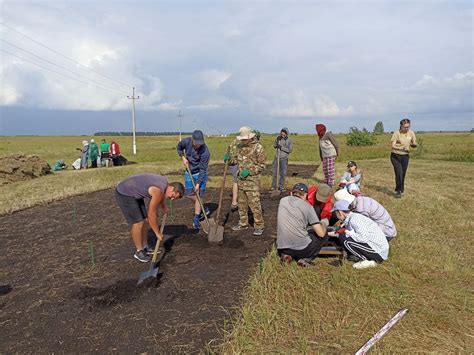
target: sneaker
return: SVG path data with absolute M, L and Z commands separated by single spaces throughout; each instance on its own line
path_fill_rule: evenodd
M 280 191 L 281 193 L 285 193 L 286 191 L 286 189 L 285 188 L 281 188 Z
M 347 260 L 353 262 L 358 262 L 362 261 L 362 259 L 352 254 L 350 254 L 347 256 Z
M 209 217 L 211 212 L 210 211 L 205 205 L 204 210 L 205 212 L 207 217 Z M 199 215 L 199 221 L 203 221 L 205 218 L 203 212 L 202 214 L 202 210 L 201 213 Z
M 284 254 L 282 253 L 280 257 L 281 262 L 284 263 L 289 264 L 291 263 L 293 259 L 290 255 Z
M 233 231 L 237 231 L 246 230 L 249 228 L 248 225 L 243 225 L 239 223 L 231 228 Z
M 255 236 L 261 236 L 263 234 L 264 230 L 263 228 L 255 228 L 253 234 Z
M 311 267 L 315 265 L 313 261 L 311 259 L 307 258 L 302 258 L 298 260 L 297 265 L 303 267 Z
M 401 198 L 401 192 L 399 191 L 397 191 L 395 195 L 395 198 Z
M 200 219 L 199 215 L 195 215 L 193 219 L 193 228 L 197 230 L 201 229 L 200 228 Z
M 150 261 L 150 258 L 146 253 L 144 248 L 143 250 L 137 251 L 134 254 L 134 258 L 141 262 L 145 263 Z
M 238 204 L 231 204 L 231 211 L 233 212 L 237 210 L 238 210 Z
M 377 263 L 375 261 L 371 260 L 362 260 L 364 261 L 360 261 L 354 264 L 353 263 L 353 268 L 359 269 L 363 269 L 375 267 L 377 266 Z

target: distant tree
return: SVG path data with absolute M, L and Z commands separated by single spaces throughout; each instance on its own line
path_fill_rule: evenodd
M 346 140 L 347 145 L 354 146 L 366 146 L 375 145 L 376 143 L 376 139 L 373 133 L 369 132 L 368 130 L 364 128 L 360 130 L 356 127 L 351 127 L 349 132 L 347 136 L 347 142 Z
M 384 133 L 384 129 L 383 122 L 379 121 L 375 124 L 375 126 L 373 132 L 375 134 L 382 134 Z

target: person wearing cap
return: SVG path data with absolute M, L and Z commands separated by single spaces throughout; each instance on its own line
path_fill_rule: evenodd
M 319 152 L 323 167 L 323 172 L 325 179 L 326 184 L 332 187 L 335 181 L 335 160 L 338 155 L 338 151 L 339 147 L 335 137 L 331 132 L 327 132 L 325 125 L 321 124 L 316 124 L 315 126 L 317 134 L 319 138 Z
M 340 188 L 345 189 L 351 193 L 356 192 L 360 192 L 360 186 L 362 179 L 362 171 L 358 167 L 357 162 L 350 160 L 347 164 L 347 170 L 341 178 L 339 185 Z
M 96 144 L 94 139 L 92 139 L 90 140 L 89 151 L 89 158 L 91 162 L 91 167 L 93 168 L 97 168 L 97 159 L 99 155 L 99 149 L 97 144 Z
M 229 160 L 229 164 L 234 165 L 238 165 L 238 201 L 239 223 L 231 228 L 235 231 L 248 230 L 248 207 L 252 211 L 254 219 L 254 228 L 253 235 L 258 236 L 262 235 L 264 230 L 264 222 L 261 205 L 260 196 L 260 177 L 265 167 L 266 157 L 264 149 L 257 139 L 254 131 L 249 127 L 241 127 L 237 139 L 239 143 L 231 155 L 225 154 L 224 161 Z
M 361 214 L 351 211 L 350 204 L 347 200 L 340 200 L 335 203 L 333 210 L 339 220 L 343 222 L 343 227 L 339 231 L 328 234 L 334 237 L 336 232 L 340 242 L 346 250 L 360 261 L 357 262 L 352 266 L 357 269 L 362 269 L 377 266 L 377 262 L 381 262 L 388 259 L 389 253 L 389 244 L 381 228 L 371 219 Z
M 278 207 L 277 224 L 277 238 L 276 242 L 278 252 L 283 262 L 291 262 L 294 258 L 302 266 L 308 266 L 316 256 L 327 241 L 329 237 L 326 232 L 327 224 L 322 223 L 317 216 L 315 211 L 307 202 L 308 187 L 303 183 L 298 183 L 293 186 L 290 196 L 281 199 Z M 309 234 L 308 230 L 308 226 L 312 227 Z
M 202 197 L 206 187 L 208 171 L 208 166 L 211 156 L 208 148 L 204 141 L 204 133 L 200 130 L 195 130 L 192 134 L 192 136 L 182 139 L 177 145 L 176 149 L 183 162 L 183 165 L 188 167 L 192 175 L 191 177 L 186 170 L 184 174 L 185 188 L 185 195 L 194 205 L 193 228 L 200 229 L 200 221 L 204 219 L 203 213 L 209 214 L 209 210 L 201 211 L 201 207 L 199 202 L 195 196 L 197 194 Z M 193 187 L 193 183 L 190 179 L 194 180 L 195 187 Z
M 394 223 L 388 211 L 378 202 L 374 199 L 367 196 L 355 196 L 350 194 L 347 190 L 343 189 L 338 191 L 334 194 L 334 198 L 336 201 L 345 200 L 350 204 L 349 206 L 352 211 L 359 213 L 373 220 L 380 228 L 389 242 L 398 234 Z
M 273 145 L 276 151 L 275 157 L 272 164 L 272 185 L 270 191 L 274 191 L 277 187 L 277 180 L 279 179 L 278 185 L 278 189 L 282 192 L 284 191 L 286 174 L 288 163 L 288 158 L 293 149 L 293 143 L 289 135 L 289 129 L 285 127 L 281 129 L 280 134 L 276 138 Z M 277 158 L 279 161 L 279 177 L 277 177 Z
M 400 126 L 399 130 L 393 133 L 391 140 L 391 152 L 390 159 L 394 169 L 395 177 L 395 197 L 400 199 L 404 191 L 404 183 L 409 161 L 409 156 L 410 148 L 417 148 L 417 143 L 415 133 L 410 128 L 411 124 L 410 119 L 406 118 L 400 121 Z
M 307 201 L 314 209 L 317 215 L 320 220 L 326 220 L 329 225 L 333 225 L 337 220 L 333 215 L 331 211 L 333 203 L 332 194 L 332 190 L 330 186 L 323 183 L 318 186 L 314 185 L 310 186 L 308 190 Z

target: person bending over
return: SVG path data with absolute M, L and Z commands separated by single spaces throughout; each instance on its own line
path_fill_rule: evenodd
M 277 224 L 277 249 L 282 261 L 287 263 L 295 259 L 300 266 L 308 266 L 317 255 L 327 241 L 329 237 L 326 232 L 326 228 L 327 224 L 321 223 L 313 207 L 306 202 L 308 192 L 308 188 L 304 183 L 299 183 L 293 186 L 290 196 L 285 197 L 280 200 L 278 211 Z M 312 226 L 309 234 L 308 230 L 308 226 Z

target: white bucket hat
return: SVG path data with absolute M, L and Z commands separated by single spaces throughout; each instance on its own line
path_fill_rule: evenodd
M 349 202 L 350 204 L 355 200 L 355 196 L 351 194 L 345 189 L 340 189 L 342 190 L 338 190 L 334 195 L 334 197 L 336 201 L 343 200 Z
M 250 127 L 244 126 L 239 129 L 239 136 L 236 137 L 238 141 L 239 140 L 243 140 L 250 139 L 255 137 L 255 133 L 253 131 Z

